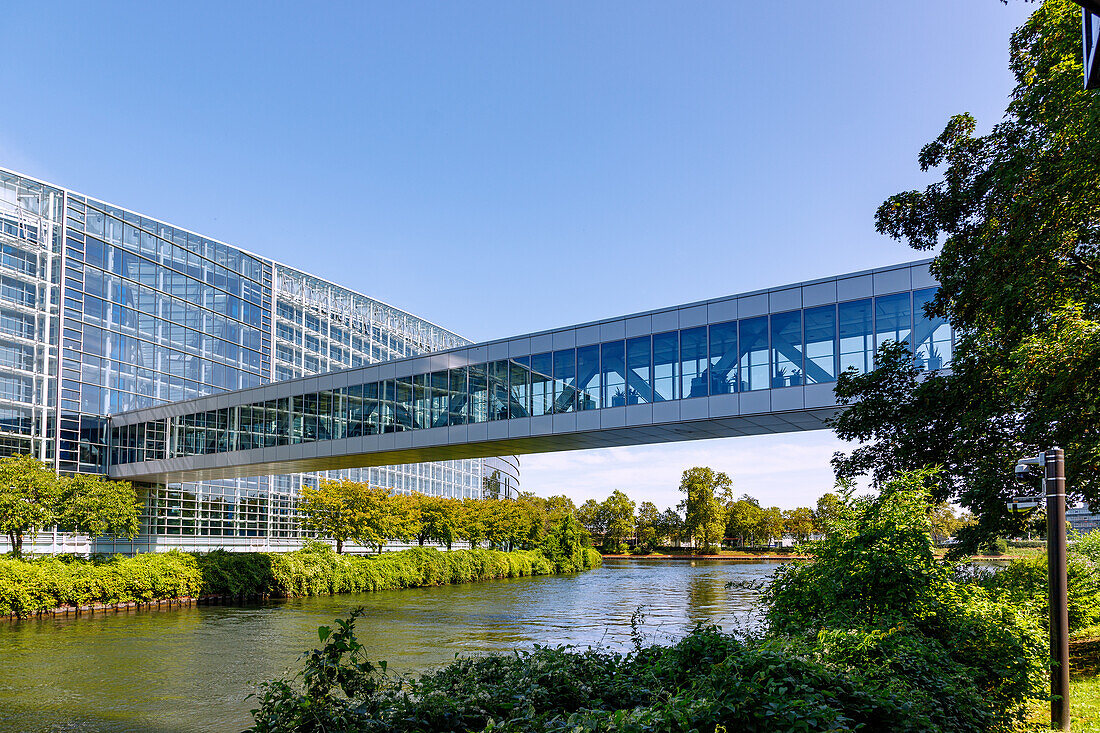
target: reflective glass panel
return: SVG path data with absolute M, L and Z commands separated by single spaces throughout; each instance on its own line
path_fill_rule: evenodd
M 601 344 L 602 372 L 601 385 L 602 389 L 600 401 L 600 407 L 624 406 L 626 402 L 626 382 L 625 341 L 615 341 Z
M 509 418 L 527 417 L 531 415 L 531 402 L 529 357 L 523 357 L 509 361 Z
M 858 373 L 866 373 L 872 370 L 874 349 L 873 341 L 871 299 L 840 303 L 838 307 L 838 321 L 840 352 L 840 371 L 853 369 Z
M 803 373 L 802 314 L 799 310 L 771 315 L 772 377 L 772 388 L 779 388 L 789 386 L 800 386 L 803 382 Z
M 552 413 L 553 395 L 553 381 L 552 377 L 553 361 L 551 353 L 531 355 L 531 379 L 530 383 L 531 397 L 531 416 L 537 416 Z
M 739 391 L 751 391 L 769 388 L 769 378 L 770 368 L 768 336 L 768 316 L 762 316 L 739 321 L 739 349 L 740 355 L 739 366 L 741 383 Z
M 430 378 L 428 374 L 415 375 L 413 380 L 414 386 L 414 424 L 417 429 L 427 427 L 431 425 L 431 397 Z
M 466 423 L 468 415 L 467 382 L 467 371 L 465 367 L 458 367 L 449 370 L 449 399 L 448 412 L 450 425 L 461 425 Z
M 600 405 L 600 348 L 599 344 L 580 347 L 577 350 L 577 410 L 588 410 L 597 409 Z
M 575 350 L 569 349 L 554 352 L 553 359 L 554 395 L 553 412 L 558 413 L 572 412 L 576 406 L 576 373 Z
M 379 383 L 374 382 L 363 385 L 363 404 L 364 424 L 363 428 L 364 434 L 369 435 L 378 434 L 381 430 L 381 410 L 380 397 L 379 393 L 380 389 Z
M 807 383 L 820 383 L 836 381 L 836 350 L 837 346 L 836 325 L 836 305 L 828 305 L 805 310 L 805 339 L 806 345 L 805 374 Z
M 488 390 L 487 365 L 482 364 L 468 366 L 469 394 L 469 423 L 487 422 L 488 418 Z
M 707 367 L 708 363 L 707 352 L 707 326 L 693 328 L 682 330 L 680 334 L 680 367 L 681 383 L 680 394 L 686 398 L 707 396 L 708 392 L 707 377 Z
M 677 331 L 653 335 L 653 374 L 654 402 L 678 399 L 677 383 L 679 356 L 679 340 Z
M 414 429 L 414 387 L 413 378 L 411 376 L 396 379 L 395 421 L 398 430 L 409 430 Z
M 952 357 L 952 328 L 942 317 L 930 318 L 925 313 L 925 308 L 932 300 L 937 292 L 935 288 L 914 291 L 914 326 L 913 341 L 916 348 L 915 363 L 920 369 L 937 370 L 949 365 Z
M 876 348 L 881 347 L 886 341 L 904 342 L 908 340 L 911 332 L 911 319 L 910 292 L 875 297 L 875 314 Z
M 431 426 L 436 427 L 446 426 L 448 422 L 448 389 L 449 383 L 448 372 L 444 370 L 430 374 L 431 404 Z
M 347 433 L 348 437 L 359 437 L 366 434 L 364 428 L 363 385 L 356 385 L 348 388 L 347 395 Z
M 709 330 L 710 350 L 710 362 L 709 371 L 710 393 L 714 395 L 736 392 L 736 373 L 738 357 L 737 350 L 737 321 L 711 325 Z
M 489 420 L 507 420 L 509 413 L 508 407 L 509 403 L 508 380 L 509 363 L 506 359 L 488 363 L 488 393 L 489 397 L 488 414 Z
M 651 403 L 653 399 L 653 380 L 651 346 L 651 337 L 647 335 L 626 340 L 627 376 L 628 383 L 625 398 L 625 404 Z M 615 405 L 615 400 L 613 395 L 611 404 Z

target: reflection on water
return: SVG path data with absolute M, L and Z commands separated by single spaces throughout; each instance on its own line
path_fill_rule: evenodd
M 630 644 L 630 618 L 637 606 L 644 606 L 646 636 L 660 642 L 679 636 L 698 623 L 720 623 L 728 628 L 753 625 L 754 593 L 725 587 L 728 581 L 762 579 L 777 567 L 765 562 L 608 560 L 604 568 L 574 576 L 526 578 L 485 583 L 292 600 L 240 607 L 211 606 L 72 619 L 29 620 L 0 627 L 0 731 L 132 731 L 165 733 L 240 730 L 250 723 L 248 695 L 259 681 L 279 675 L 292 666 L 300 653 L 317 643 L 316 628 L 362 604 L 366 611 L 357 624 L 357 634 L 373 660 L 386 660 L 396 672 L 419 672 L 453 659 L 454 655 L 550 644 L 599 645 L 625 650 Z

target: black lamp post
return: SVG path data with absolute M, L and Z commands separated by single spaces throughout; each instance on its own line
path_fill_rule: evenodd
M 1035 497 L 1019 497 L 1012 500 L 1009 506 L 1014 510 L 1034 508 L 1042 499 L 1046 499 L 1048 571 L 1050 664 L 1051 702 L 1051 729 L 1070 731 L 1068 589 L 1066 547 L 1067 541 L 1065 510 L 1065 473 L 1064 450 L 1055 447 L 1034 457 L 1020 460 L 1015 469 L 1018 478 L 1027 479 L 1034 468 L 1041 467 L 1043 471 L 1043 495 Z

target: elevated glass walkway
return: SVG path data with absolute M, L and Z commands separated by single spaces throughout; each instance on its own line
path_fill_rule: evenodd
M 329 374 L 286 381 L 123 413 L 111 417 L 110 477 L 118 479 L 159 482 L 250 476 L 819 429 L 837 412 L 832 390 L 839 371 L 872 369 L 875 349 L 886 341 L 909 342 L 919 367 L 938 370 L 950 363 L 954 335 L 947 323 L 926 317 L 923 308 L 937 289 L 925 260 L 499 340 Z

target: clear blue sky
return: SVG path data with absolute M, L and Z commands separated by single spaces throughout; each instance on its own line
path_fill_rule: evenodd
M 873 210 L 887 195 L 924 184 L 915 156 L 953 113 L 971 111 L 986 128 L 1001 117 L 1009 90 L 1008 36 L 1034 5 L 983 0 L 746 3 L 578 2 L 512 3 L 15 3 L 2 8 L 4 113 L 0 118 L 0 165 L 65 185 L 306 269 L 411 311 L 477 341 L 917 258 L 919 254 L 874 233 Z M 524 458 L 526 487 L 602 498 L 616 487 L 663 505 L 676 502 L 675 480 L 682 468 L 702 462 L 731 471 L 737 488 L 784 507 L 811 500 L 832 483 L 826 460 L 838 443 L 822 433 Z

